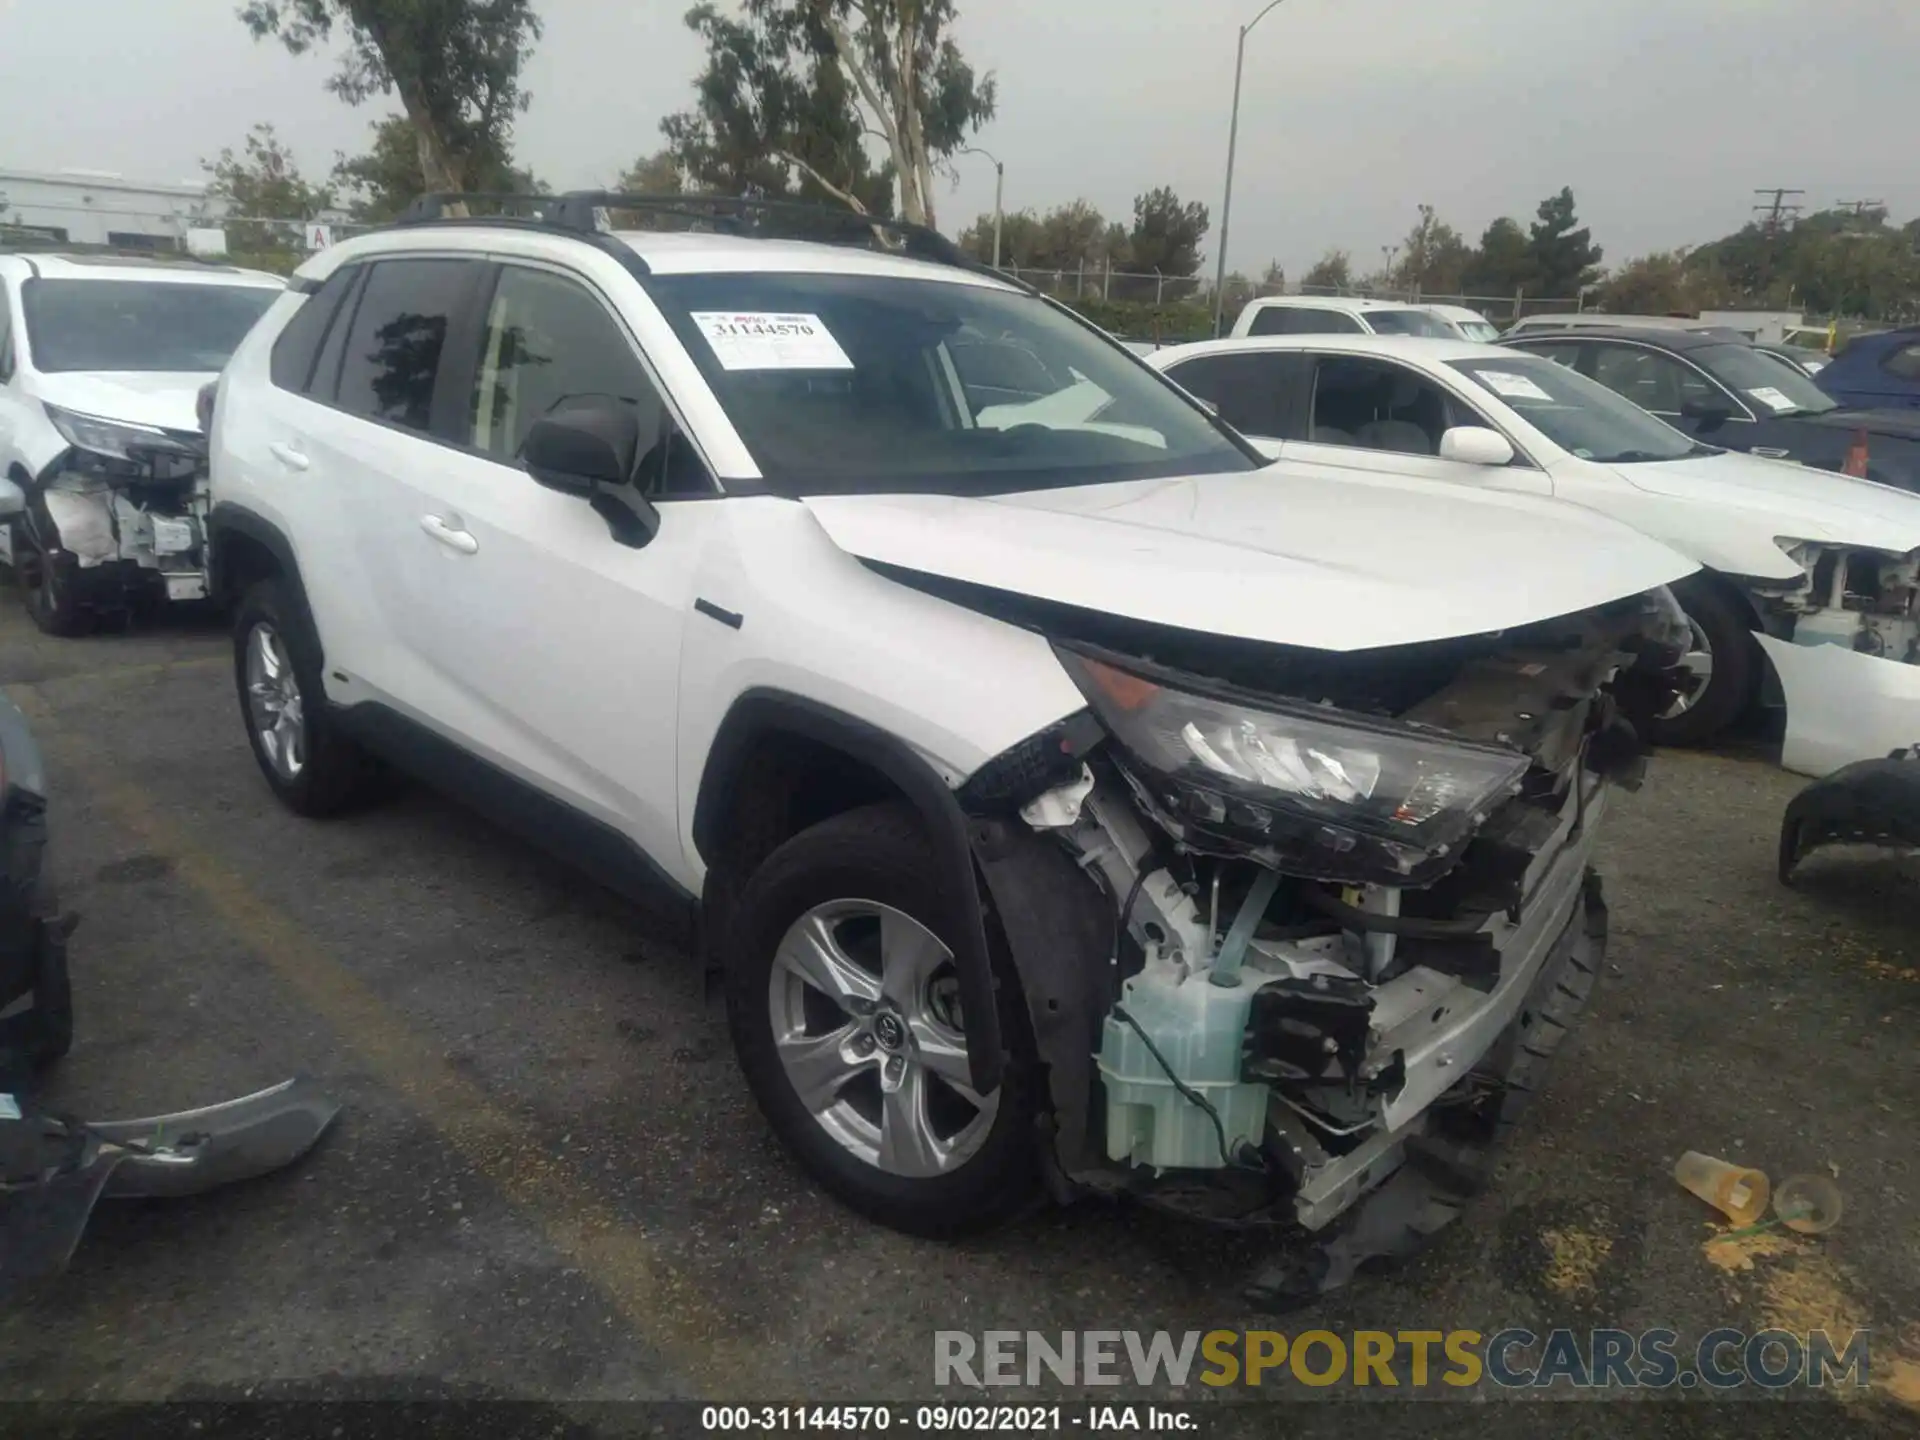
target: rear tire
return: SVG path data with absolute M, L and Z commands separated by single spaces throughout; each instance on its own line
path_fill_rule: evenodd
M 235 617 L 235 678 L 239 703 L 249 742 L 264 778 L 279 800 L 295 813 L 315 819 L 364 807 L 385 792 L 387 776 L 380 764 L 341 732 L 327 706 L 321 680 L 319 656 L 277 578 L 255 583 L 244 595 Z
M 1651 737 L 1656 745 L 1683 747 L 1706 745 L 1747 713 L 1755 696 L 1760 669 L 1760 653 L 1748 618 L 1734 600 L 1713 584 L 1694 577 L 1672 586 L 1673 592 L 1711 655 L 1712 671 L 1707 685 L 1684 710 L 1654 720 Z
M 1002 1034 L 1009 1048 L 999 1088 L 989 1096 L 966 1098 L 963 1020 L 954 1004 L 950 957 L 937 859 L 913 812 L 902 804 L 880 804 L 835 816 L 786 841 L 750 876 L 726 932 L 726 983 L 730 1028 L 740 1064 L 759 1106 L 778 1137 L 825 1190 L 874 1221 L 911 1234 L 938 1237 L 982 1230 L 1008 1219 L 1029 1204 L 1037 1186 L 1035 1123 L 1039 1083 L 1027 1024 L 1007 975 L 996 985 Z M 805 936 L 829 939 L 838 999 L 777 956 L 797 953 Z M 827 1065 L 803 1102 L 796 1077 L 812 1075 L 799 1057 L 809 1039 L 848 1037 L 823 1055 Z M 907 995 L 933 997 L 931 1012 Z M 901 1079 L 887 1078 L 897 1058 Z

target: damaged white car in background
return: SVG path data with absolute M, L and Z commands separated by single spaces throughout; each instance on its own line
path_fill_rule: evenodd
M 206 597 L 207 456 L 198 399 L 254 322 L 285 287 L 278 277 L 221 266 L 114 254 L 0 253 L 0 560 L 16 570 L 30 614 L 47 633 L 70 636 L 160 602 Z
M 1786 707 L 1785 768 L 1816 776 L 1920 742 L 1920 495 L 1863 480 L 1699 443 L 1605 387 L 1547 358 L 1492 346 L 1406 338 L 1305 336 L 1204 343 L 1156 351 L 1148 362 L 1205 400 L 1272 454 L 1373 474 L 1386 473 L 1554 497 L 1592 508 L 1657 538 L 1701 563 L 1703 571 L 1673 587 L 1692 624 L 1688 687 L 1655 729 L 1662 744 L 1703 743 L 1735 723 L 1756 703 L 1780 700 Z

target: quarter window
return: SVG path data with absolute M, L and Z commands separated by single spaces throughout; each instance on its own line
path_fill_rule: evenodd
M 424 433 L 431 429 L 433 395 L 447 335 L 468 294 L 477 267 L 474 262 L 438 259 L 380 261 L 371 268 L 348 335 L 339 380 L 337 403 L 349 412 Z

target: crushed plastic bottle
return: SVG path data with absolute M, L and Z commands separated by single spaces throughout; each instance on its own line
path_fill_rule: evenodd
M 1765 1215 L 1772 1190 L 1768 1178 L 1762 1171 L 1740 1166 L 1699 1152 L 1688 1151 L 1674 1164 L 1674 1177 L 1684 1188 L 1723 1213 L 1735 1225 L 1750 1225 Z

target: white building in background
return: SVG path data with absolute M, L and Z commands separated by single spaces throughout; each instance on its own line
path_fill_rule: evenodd
M 0 228 L 23 231 L 64 243 L 166 251 L 185 250 L 188 232 L 201 217 L 216 218 L 223 210 L 222 202 L 209 199 L 205 182 L 166 184 L 128 180 L 113 173 L 78 170 L 43 172 L 0 168 Z

